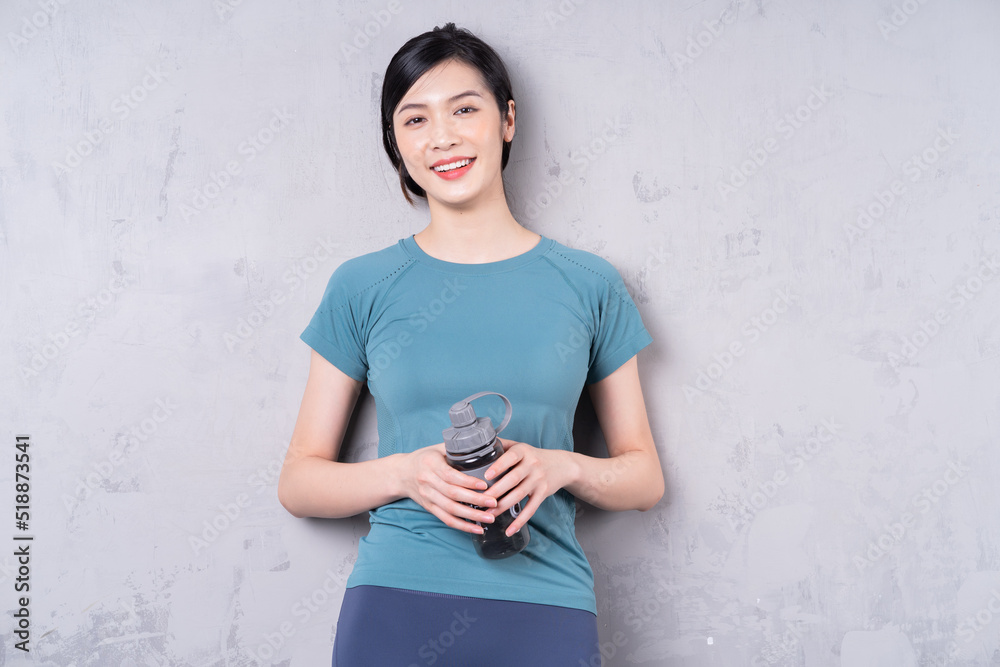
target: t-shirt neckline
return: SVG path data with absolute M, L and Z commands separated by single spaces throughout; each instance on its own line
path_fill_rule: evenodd
M 493 274 L 521 267 L 535 260 L 549 250 L 553 244 L 553 240 L 540 234 L 540 240 L 533 248 L 519 255 L 498 261 L 474 264 L 451 262 L 432 257 L 425 252 L 416 242 L 413 234 L 398 241 L 408 254 L 419 262 L 437 270 L 452 273 L 471 275 Z

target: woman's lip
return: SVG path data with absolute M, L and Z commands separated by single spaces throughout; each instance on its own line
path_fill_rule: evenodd
M 459 178 L 469 171 L 475 163 L 475 158 L 471 158 L 471 161 L 466 166 L 448 171 L 444 172 L 439 172 L 432 169 L 436 175 L 446 180 L 453 180 Z

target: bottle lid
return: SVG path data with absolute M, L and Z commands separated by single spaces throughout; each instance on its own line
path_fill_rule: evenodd
M 503 430 L 509 422 L 512 412 L 511 404 L 505 396 L 496 392 L 484 391 L 468 397 L 454 404 L 449 411 L 449 416 L 452 424 L 451 428 L 444 429 L 443 436 L 447 452 L 454 456 L 466 455 L 492 443 L 497 433 Z M 504 418 L 499 427 L 495 430 L 489 417 L 483 417 L 477 418 L 471 402 L 477 398 L 490 394 L 497 395 L 504 401 L 506 409 Z

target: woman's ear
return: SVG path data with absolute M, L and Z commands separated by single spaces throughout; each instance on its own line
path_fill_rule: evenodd
M 504 120 L 506 124 L 503 137 L 505 142 L 510 142 L 513 138 L 515 131 L 515 104 L 514 100 L 508 100 L 507 114 Z

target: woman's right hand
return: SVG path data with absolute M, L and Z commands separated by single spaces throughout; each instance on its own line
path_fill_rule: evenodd
M 467 503 L 486 508 L 496 507 L 497 500 L 480 492 L 488 488 L 486 482 L 452 468 L 448 463 L 445 454 L 444 442 L 421 448 L 405 455 L 402 484 L 406 495 L 433 514 L 450 527 L 474 534 L 482 534 L 484 529 L 473 522 L 492 523 L 495 517 L 488 512 L 470 507 Z

